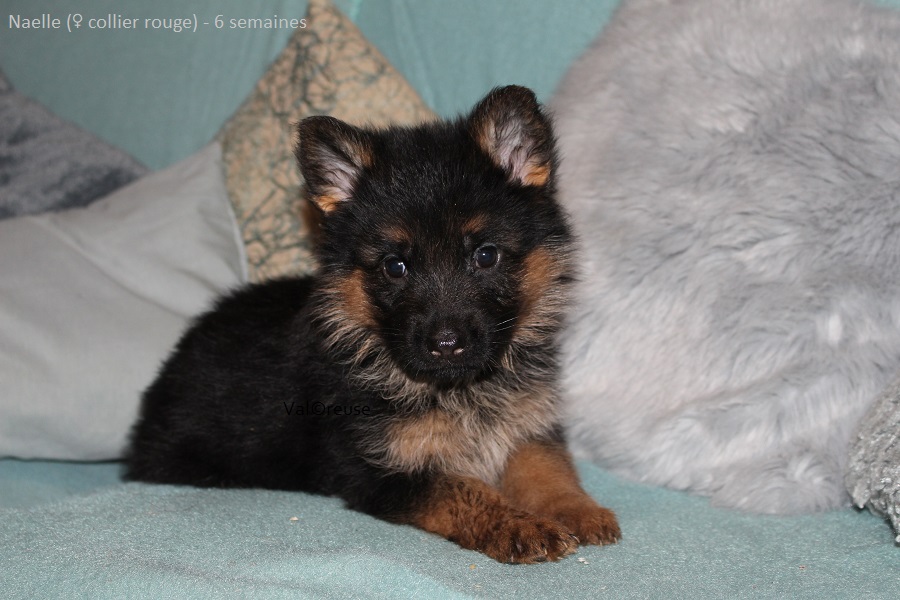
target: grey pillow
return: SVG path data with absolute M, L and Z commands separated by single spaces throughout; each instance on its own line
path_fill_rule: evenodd
M 0 220 L 0 457 L 88 460 L 118 459 L 137 411 L 140 396 L 191 317 L 206 308 L 218 293 L 246 281 L 245 258 L 225 189 L 220 146 L 214 144 L 190 158 L 144 178 L 85 208 Z
M 39 104 L 14 91 L 11 85 L 0 71 L 0 219 L 27 214 L 83 206 L 134 180 L 147 172 L 146 168 L 125 153 L 56 116 Z

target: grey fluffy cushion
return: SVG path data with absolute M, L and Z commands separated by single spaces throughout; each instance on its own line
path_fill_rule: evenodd
M 710 496 L 717 505 L 758 512 L 787 514 L 839 508 L 851 504 L 845 485 L 848 451 L 857 425 L 900 367 L 900 13 L 849 0 L 625 0 L 599 39 L 571 69 L 553 102 L 562 159 L 559 172 L 560 196 L 570 210 L 583 247 L 577 300 L 562 348 L 570 437 L 574 451 L 628 477 Z
M 34 214 L 46 211 L 83 206 L 134 180 L 148 170 L 128 155 L 54 115 L 41 105 L 16 92 L 0 71 L 0 219 L 18 215 Z
M 897 542 L 900 543 L 900 377 L 881 394 L 861 423 L 855 439 L 851 446 L 848 472 L 846 478 L 846 483 L 855 504 L 861 508 L 865 507 L 890 519 L 897 536 Z

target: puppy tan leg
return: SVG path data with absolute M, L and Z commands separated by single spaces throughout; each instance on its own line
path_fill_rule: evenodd
M 551 441 L 541 441 L 526 444 L 518 448 L 510 458 L 501 480 L 500 489 L 512 505 L 523 510 L 555 520 L 569 528 L 579 539 L 582 544 L 607 544 L 616 542 L 622 536 L 614 512 L 597 504 L 581 487 L 571 456 L 562 443 Z
M 532 563 L 558 559 L 575 551 L 578 544 L 569 531 L 560 523 L 513 508 L 497 490 L 475 478 L 445 476 L 435 482 L 426 500 L 412 517 L 412 523 L 423 529 L 440 535 L 468 549 L 477 550 L 501 562 L 518 563 Z

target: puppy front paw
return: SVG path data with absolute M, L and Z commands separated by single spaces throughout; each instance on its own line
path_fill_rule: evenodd
M 526 564 L 554 561 L 577 551 L 578 541 L 571 531 L 560 523 L 515 510 L 491 531 L 486 533 L 486 539 L 479 550 L 498 561 L 507 563 Z
M 615 515 L 613 511 L 593 503 L 583 502 L 576 505 L 559 508 L 552 514 L 553 518 L 571 530 L 577 537 L 581 544 L 587 544 L 604 545 L 617 543 L 621 538 L 621 531 Z

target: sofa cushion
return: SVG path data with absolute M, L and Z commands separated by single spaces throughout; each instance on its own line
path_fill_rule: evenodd
M 223 128 L 219 136 L 222 143 L 228 189 L 247 249 L 250 278 L 256 281 L 289 273 L 309 272 L 312 266 L 307 228 L 301 217 L 300 177 L 292 150 L 297 122 L 307 116 L 327 114 L 357 124 L 413 123 L 432 118 L 432 114 L 415 92 L 348 19 L 327 0 L 311 0 L 306 20 L 306 28 L 299 29 L 256 86 L 255 90 Z
M 194 156 L 160 172 L 148 176 L 85 208 L 0 221 L 0 362 L 0 456 L 90 460 L 119 458 L 129 429 L 136 416 L 140 393 L 149 382 L 190 318 L 206 307 L 216 293 L 244 282 L 244 259 L 224 187 L 218 144 L 213 144 Z

